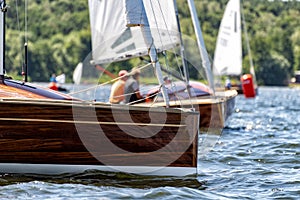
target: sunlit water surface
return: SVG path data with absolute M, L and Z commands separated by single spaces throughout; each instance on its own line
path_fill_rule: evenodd
M 261 87 L 259 91 L 259 96 L 254 99 L 246 99 L 242 96 L 238 96 L 236 103 L 236 110 L 230 119 L 221 136 L 213 150 L 203 157 L 199 158 L 199 174 L 197 178 L 191 177 L 152 177 L 119 173 L 106 173 L 98 171 L 89 171 L 79 174 L 66 174 L 54 176 L 2 174 L 0 178 L 0 199 L 7 199 L 300 199 L 300 90 L 287 88 L 271 88 Z

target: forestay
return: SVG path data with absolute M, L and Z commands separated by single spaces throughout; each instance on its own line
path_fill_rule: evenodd
M 241 28 L 240 5 L 239 0 L 230 0 L 227 5 L 223 16 L 219 30 L 216 46 L 214 57 L 214 75 L 240 75 L 242 71 L 242 47 Z
M 123 0 L 114 1 L 110 0 L 89 0 L 90 20 L 91 23 L 92 37 L 93 60 L 94 64 L 107 63 L 145 55 L 148 55 L 148 48 L 144 41 L 144 39 L 140 27 L 130 27 L 126 26 L 126 15 L 125 1 Z M 177 26 L 174 4 L 174 1 L 143 0 L 145 6 L 146 12 L 151 30 L 152 36 L 154 40 L 154 44 L 158 52 L 169 49 L 174 48 L 175 46 L 180 44 L 179 34 Z

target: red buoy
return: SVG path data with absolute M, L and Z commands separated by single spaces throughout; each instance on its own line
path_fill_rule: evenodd
M 244 96 L 247 98 L 254 98 L 256 95 L 254 86 L 253 79 L 251 74 L 246 74 L 241 77 L 241 79 L 242 87 Z

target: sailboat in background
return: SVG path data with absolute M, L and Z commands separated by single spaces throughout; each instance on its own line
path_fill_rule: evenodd
M 118 171 L 148 175 L 169 175 L 180 176 L 197 173 L 199 113 L 190 109 L 179 108 L 148 107 L 125 105 L 113 105 L 102 102 L 86 101 L 46 88 L 38 87 L 23 81 L 15 81 L 5 76 L 5 15 L 7 8 L 6 1 L 2 0 L 0 4 L 0 47 L 1 51 L 0 78 L 0 173 L 21 173 L 54 174 L 80 172 L 89 169 L 94 169 L 106 171 Z M 157 16 L 160 22 L 170 11 L 174 5 L 170 4 L 166 7 L 160 7 L 160 3 L 166 5 L 171 1 L 156 2 L 155 9 L 147 5 L 150 1 L 137 0 L 121 1 L 104 0 L 100 1 L 89 0 L 89 4 L 94 43 L 96 38 L 105 45 L 105 41 L 99 33 L 97 21 L 104 20 L 108 33 L 118 27 L 123 27 L 120 40 L 116 40 L 115 47 L 134 33 L 134 44 L 130 43 L 120 49 L 124 56 L 120 57 L 114 54 L 104 54 L 109 61 L 130 58 L 133 53 L 137 55 L 149 55 L 158 76 L 159 81 L 163 82 L 156 53 L 162 47 L 170 48 L 173 44 L 173 40 L 165 38 L 166 43 L 156 48 L 152 45 L 152 30 L 150 31 L 148 21 L 154 28 Z M 98 14 L 104 12 L 108 18 L 99 19 Z M 136 51 L 131 51 L 136 43 L 140 46 Z M 171 33 L 169 26 L 161 29 Z M 129 24 L 123 18 L 126 12 Z M 96 51 L 106 46 L 96 46 Z M 168 105 L 168 99 L 165 95 L 164 99 Z M 117 17 L 111 22 L 112 16 Z
M 83 64 L 81 61 L 80 64 L 79 62 L 75 68 L 74 72 L 73 73 L 73 80 L 74 84 L 78 85 L 79 84 L 80 84 L 81 77 L 82 77 Z
M 186 48 L 190 48 L 197 53 L 199 52 L 200 56 L 198 54 L 194 57 L 201 58 L 196 61 L 204 69 L 209 85 L 204 85 L 203 83 L 195 81 L 190 81 L 188 77 L 174 77 L 182 81 L 171 82 L 168 86 L 168 94 L 172 101 L 170 101 L 170 107 L 190 107 L 200 112 L 200 129 L 202 133 L 212 133 L 217 135 L 221 133 L 229 117 L 233 112 L 235 105 L 235 98 L 237 94 L 234 90 L 215 93 L 213 75 L 212 76 L 211 65 L 208 56 L 203 38 L 201 29 L 197 14 L 193 0 L 187 0 L 189 7 L 194 29 L 196 34 L 197 42 L 193 41 L 194 46 L 184 44 L 181 38 L 179 45 L 181 45 L 181 51 Z M 166 106 L 162 99 L 163 98 L 156 98 L 146 103 L 142 103 L 142 105 L 148 105 L 161 107 L 162 106 Z M 150 96 L 158 91 L 159 86 L 154 90 L 151 91 L 147 94 Z M 186 89 L 187 85 L 190 93 L 187 97 Z M 177 23 L 178 30 L 180 30 L 179 20 Z M 193 61 L 189 60 L 189 58 L 184 58 L 192 63 Z M 172 72 L 167 73 L 174 76 Z M 181 88 L 185 85 L 185 89 Z M 188 74 L 188 71 L 183 74 Z M 184 95 L 181 94 L 185 91 Z
M 234 78 L 234 77 L 242 82 L 239 84 L 232 85 L 231 89 L 236 89 L 239 93 L 243 93 L 247 97 L 255 97 L 257 88 L 255 72 L 252 59 L 248 36 L 247 32 L 246 25 L 240 2 L 240 0 L 229 0 L 226 7 L 220 26 L 215 49 L 213 66 L 214 76 L 225 76 L 229 77 Z M 245 36 L 245 41 L 247 48 L 250 63 L 249 74 L 242 75 L 242 61 L 243 57 L 242 52 L 242 21 L 243 23 L 243 28 Z

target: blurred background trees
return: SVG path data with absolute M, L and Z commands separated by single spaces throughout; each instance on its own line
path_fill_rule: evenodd
M 47 81 L 52 73 L 60 74 L 65 73 L 67 77 L 67 81 L 71 82 L 72 74 L 74 69 L 78 63 L 85 59 L 91 51 L 91 44 L 88 5 L 87 0 L 29 0 L 26 5 L 24 0 L 7 0 L 7 3 L 10 7 L 7 14 L 6 49 L 6 70 L 9 75 L 14 76 L 20 76 L 22 71 L 22 66 L 24 62 L 24 44 L 27 40 L 29 55 L 28 59 L 29 69 L 29 76 L 31 81 Z M 300 70 L 300 2 L 296 1 L 262 0 L 243 0 L 242 5 L 245 17 L 258 83 L 261 85 L 287 85 L 295 70 Z M 218 30 L 227 0 L 195 0 L 195 2 L 207 49 L 211 59 L 213 57 Z M 177 0 L 181 23 L 181 28 L 184 33 L 193 33 L 188 7 L 185 0 Z M 248 57 L 245 45 L 244 50 L 244 70 L 248 69 Z M 199 75 L 196 73 L 190 73 L 192 79 L 198 79 Z M 119 69 L 111 69 L 113 73 L 117 73 Z M 130 62 L 127 62 L 127 68 L 130 68 Z M 27 23 L 24 16 L 27 16 Z

